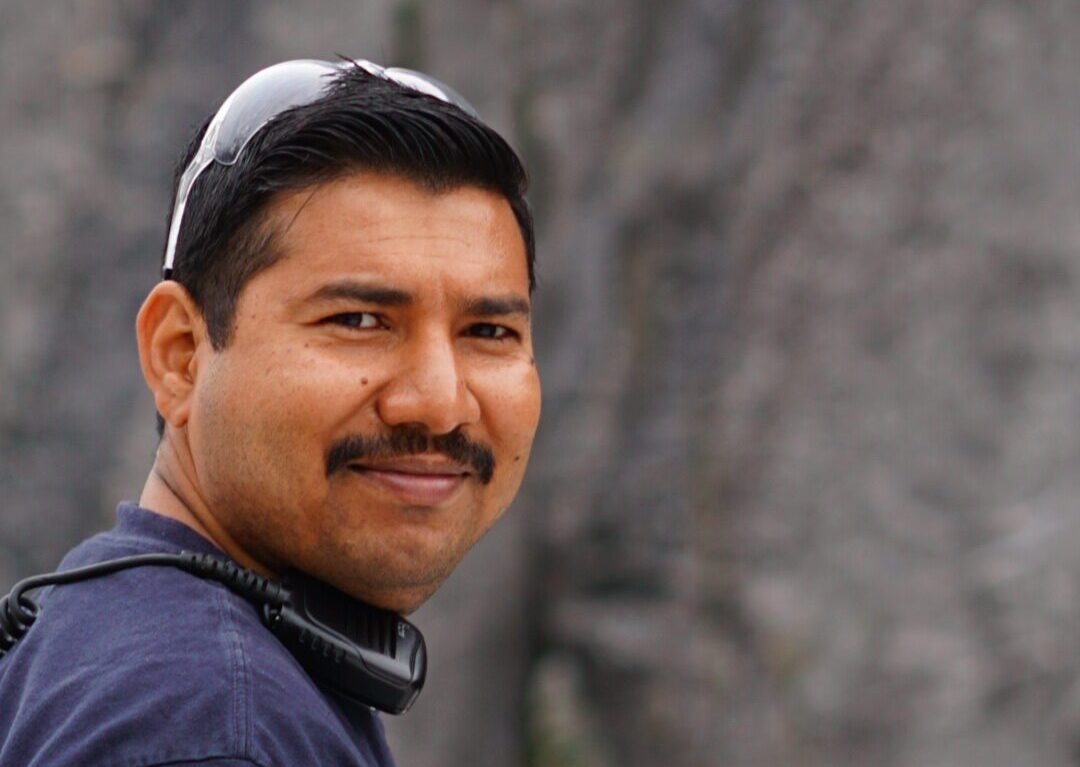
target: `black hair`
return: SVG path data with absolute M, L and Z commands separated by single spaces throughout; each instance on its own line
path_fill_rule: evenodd
M 332 181 L 348 173 L 366 170 L 400 176 L 435 192 L 471 185 L 504 195 L 511 206 L 524 238 L 531 291 L 535 286 L 534 266 L 535 248 L 532 218 L 525 197 L 527 174 L 516 153 L 498 133 L 456 106 L 370 73 L 358 66 L 345 67 L 318 101 L 280 113 L 252 138 L 233 166 L 212 163 L 198 179 L 190 195 L 179 234 L 172 279 L 184 285 L 203 314 L 215 349 L 228 344 L 237 297 L 248 279 L 280 258 L 262 215 L 274 195 Z M 197 150 L 209 119 L 189 145 L 176 171 L 176 184 Z
M 329 182 L 349 173 L 368 170 L 399 176 L 437 193 L 463 186 L 476 186 L 505 196 L 518 222 L 525 245 L 530 292 L 535 288 L 535 243 L 532 217 L 525 195 L 529 179 L 518 155 L 496 131 L 455 105 L 369 73 L 358 65 L 343 67 L 324 96 L 310 104 L 291 109 L 275 117 L 253 137 L 232 167 L 212 163 L 197 180 L 189 196 L 179 234 L 171 278 L 184 286 L 203 315 L 212 345 L 219 350 L 229 343 L 239 293 L 250 278 L 282 256 L 263 214 L 276 194 Z M 209 118 L 188 146 L 175 174 L 174 187 L 197 151 Z M 164 425 L 159 415 L 159 434 Z

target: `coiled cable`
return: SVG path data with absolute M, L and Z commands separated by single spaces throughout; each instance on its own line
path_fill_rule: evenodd
M 252 572 L 231 561 L 215 556 L 184 551 L 180 554 L 146 554 L 120 558 L 73 569 L 29 577 L 16 583 L 9 593 L 0 600 L 0 658 L 4 657 L 29 630 L 41 612 L 41 606 L 28 596 L 28 592 L 50 585 L 62 585 L 100 577 L 131 568 L 147 566 L 165 566 L 176 567 L 199 577 L 219 582 L 241 596 L 259 604 L 279 605 L 288 602 L 289 593 L 281 584 Z

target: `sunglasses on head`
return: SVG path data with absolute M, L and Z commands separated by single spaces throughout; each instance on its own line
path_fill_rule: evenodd
M 423 73 L 403 68 L 386 68 L 365 60 L 344 60 L 340 62 L 313 60 L 292 60 L 270 66 L 252 75 L 233 91 L 223 103 L 207 127 L 197 151 L 181 176 L 172 215 L 163 270 L 163 279 L 169 279 L 173 268 L 178 237 L 189 194 L 199 176 L 213 163 L 229 166 L 236 162 L 251 139 L 272 119 L 286 110 L 315 102 L 328 92 L 336 75 L 350 67 L 358 67 L 374 75 L 458 106 L 473 117 L 478 117 L 475 109 L 449 86 Z

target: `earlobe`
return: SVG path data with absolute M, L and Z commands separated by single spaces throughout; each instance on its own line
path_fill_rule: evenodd
M 154 398 L 157 410 L 170 425 L 177 427 L 185 426 L 188 418 L 197 370 L 197 352 L 200 345 L 207 342 L 203 320 L 190 295 L 182 285 L 173 281 L 163 281 L 153 288 L 142 305 L 136 320 L 136 331 L 140 364 L 146 383 Z

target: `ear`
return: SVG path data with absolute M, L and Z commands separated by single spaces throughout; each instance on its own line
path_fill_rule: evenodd
M 185 288 L 177 282 L 166 280 L 157 284 L 148 295 L 136 318 L 136 331 L 140 364 L 144 378 L 154 398 L 157 410 L 167 423 L 175 427 L 184 427 L 189 416 L 197 371 L 198 352 L 201 347 L 210 343 L 201 313 Z

